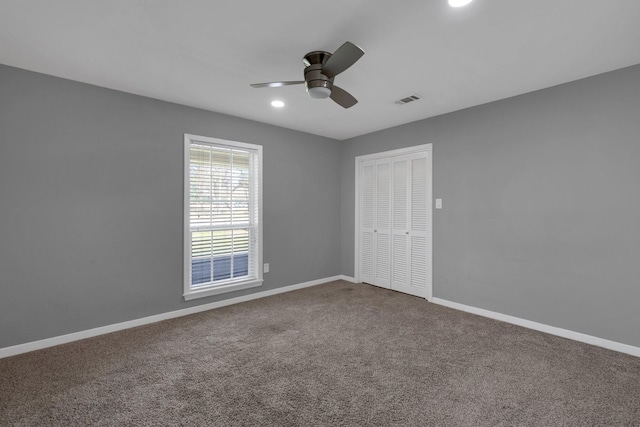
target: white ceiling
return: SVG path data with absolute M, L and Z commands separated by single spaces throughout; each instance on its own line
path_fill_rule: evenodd
M 443 0 L 326 0 L 319 2 L 296 0 L 0 0 L 0 63 L 106 87 L 232 115 L 338 139 L 347 138 L 640 63 L 640 0 L 474 0 L 468 7 L 453 9 Z M 303 54 L 313 50 L 335 51 L 347 39 L 363 48 L 366 53 L 355 65 L 336 78 L 336 84 L 351 92 L 360 102 L 347 111 L 330 100 L 310 100 L 302 86 L 252 89 L 250 83 L 279 80 L 303 80 Z M 424 97 L 419 101 L 399 107 L 393 101 L 414 94 Z M 275 98 L 288 103 L 279 111 L 268 104 Z

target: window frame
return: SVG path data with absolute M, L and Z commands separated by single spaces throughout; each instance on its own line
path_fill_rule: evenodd
M 261 286 L 263 282 L 263 193 L 263 182 L 262 175 L 263 157 L 262 146 L 254 144 L 189 134 L 184 134 L 184 188 L 183 209 L 184 213 L 183 220 L 183 298 L 188 300 L 231 292 L 239 290 L 252 288 Z M 257 211 L 256 215 L 257 227 L 257 241 L 254 245 L 256 253 L 254 261 L 255 275 L 245 279 L 233 279 L 222 281 L 218 284 L 200 285 L 195 289 L 192 285 L 192 253 L 190 210 L 190 197 L 191 193 L 190 182 L 190 167 L 191 163 L 190 152 L 192 144 L 207 145 L 217 147 L 237 149 L 255 152 L 256 164 L 255 179 Z M 249 264 L 252 259 L 248 259 Z

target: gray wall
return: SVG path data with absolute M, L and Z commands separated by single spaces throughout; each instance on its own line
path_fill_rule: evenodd
M 431 142 L 434 146 L 434 196 L 444 200 L 444 209 L 434 211 L 434 296 L 640 347 L 640 284 L 640 65 L 556 87 L 359 137 L 343 142 L 7 67 L 0 68 L 0 348 L 338 274 L 353 275 L 354 156 Z M 264 220 L 265 262 L 272 264 L 263 287 L 184 303 L 182 299 L 182 134 L 192 133 L 264 145 Z
M 434 154 L 434 197 L 443 199 L 443 210 L 434 210 L 434 296 L 445 299 L 640 347 L 640 137 L 640 65 L 594 77 L 351 139 L 344 143 L 342 158 L 341 208 L 342 274 L 353 275 L 354 191 L 354 156 L 432 142 Z M 428 97 L 418 102 L 429 102 Z
M 233 297 L 340 274 L 339 225 L 340 143 L 333 140 L 21 70 L 0 65 L 0 291 L 0 348 Z M 182 297 L 183 133 L 225 138 L 264 145 L 264 260 L 272 266 L 262 287 L 184 303 Z

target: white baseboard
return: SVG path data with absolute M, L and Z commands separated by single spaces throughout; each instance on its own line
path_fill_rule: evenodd
M 222 307 L 301 289 L 339 280 L 345 280 L 350 281 L 348 277 L 339 275 L 330 277 L 292 285 L 229 299 L 150 316 L 82 331 L 17 345 L 3 348 L 0 348 L 0 359 L 32 351 L 80 340 L 126 329 L 184 316 Z
M 184 316 L 244 302 L 340 280 L 356 283 L 353 277 L 342 275 L 334 276 L 247 295 L 211 303 L 123 322 L 32 342 L 17 345 L 0 349 L 0 359 L 24 353 L 101 335 L 126 329 Z M 581 342 L 640 357 L 640 347 L 633 346 L 588 335 L 520 318 L 438 298 L 432 298 L 430 302 L 458 310 L 509 323 Z
M 462 304 L 438 298 L 432 298 L 430 302 L 458 310 L 509 323 L 554 335 L 573 340 L 624 353 L 638 357 L 640 357 L 640 347 L 633 346 L 592 336 L 536 322 L 496 312 Z

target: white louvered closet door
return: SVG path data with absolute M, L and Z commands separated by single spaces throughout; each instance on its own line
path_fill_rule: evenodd
M 409 240 L 409 248 L 410 254 L 409 259 L 411 276 L 410 281 L 410 288 L 407 293 L 420 296 L 427 297 L 427 286 L 430 273 L 427 268 L 431 264 L 427 261 L 431 258 L 428 232 L 430 229 L 429 225 L 430 193 L 428 184 L 429 174 L 427 158 L 428 153 L 415 156 L 411 159 L 410 217 Z
M 410 169 L 411 165 L 410 156 L 402 156 L 400 157 L 394 157 L 392 162 L 393 172 L 393 200 L 392 223 L 393 227 L 392 232 L 392 279 L 391 288 L 406 293 L 410 293 L 410 283 L 411 283 L 409 234 L 410 222 L 410 198 L 411 178 Z
M 364 282 L 422 297 L 427 297 L 428 282 L 430 277 L 430 242 L 428 234 L 430 229 L 430 173 L 428 159 L 429 152 L 411 154 L 360 162 L 360 279 Z
M 374 284 L 375 279 L 375 267 L 376 241 L 374 232 L 375 218 L 375 196 L 376 172 L 375 161 L 366 161 L 361 163 L 360 172 L 360 237 L 360 279 L 364 282 Z
M 391 163 L 390 159 L 376 160 L 376 180 L 375 203 L 375 223 L 374 234 L 376 242 L 375 247 L 375 275 L 373 284 L 386 288 L 390 288 L 391 276 L 391 226 L 392 190 Z
M 427 200 L 427 162 L 426 153 L 393 157 L 393 231 L 391 264 L 392 268 L 392 274 L 391 289 L 426 298 L 427 276 Z

